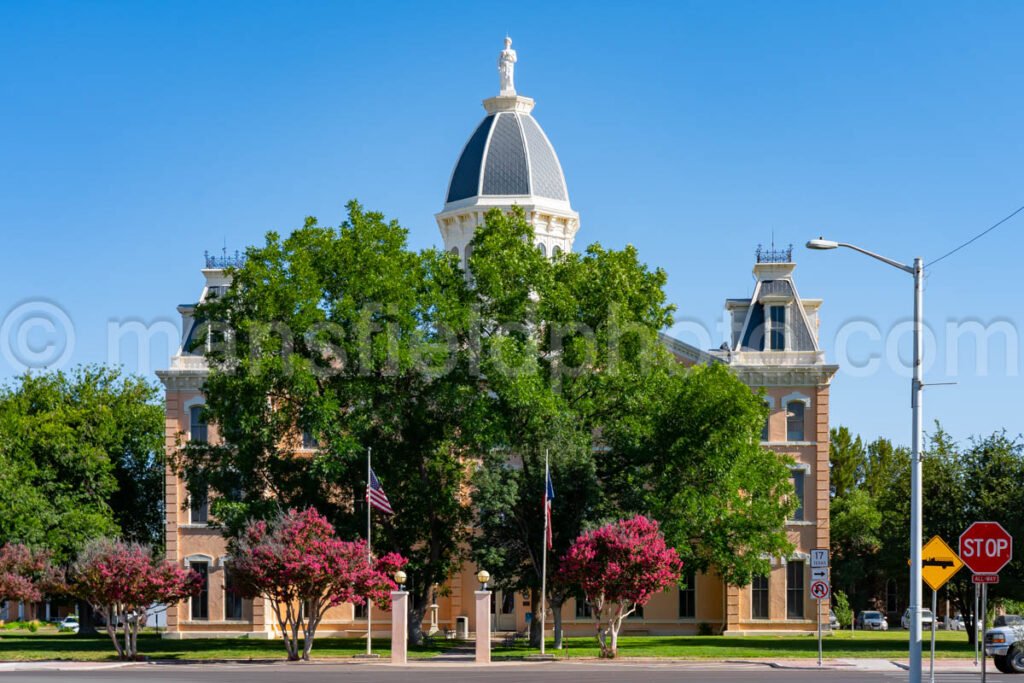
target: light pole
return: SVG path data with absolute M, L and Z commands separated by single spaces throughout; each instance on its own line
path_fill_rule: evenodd
M 922 670 L 921 588 L 922 584 L 922 466 L 921 458 L 922 438 L 922 396 L 923 304 L 923 280 L 924 272 L 923 259 L 916 257 L 912 267 L 853 245 L 820 238 L 806 242 L 807 249 L 828 250 L 845 247 L 869 256 L 912 275 L 914 280 L 913 357 L 911 402 L 912 406 L 911 502 L 910 541 L 911 564 L 910 581 L 909 682 L 920 683 Z

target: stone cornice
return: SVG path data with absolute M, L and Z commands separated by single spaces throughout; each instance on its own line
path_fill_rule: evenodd
M 209 374 L 208 370 L 158 370 L 156 374 L 167 390 L 193 390 L 197 391 L 201 389 L 203 383 Z
M 743 382 L 752 387 L 828 386 L 840 366 L 827 364 L 817 365 L 789 366 L 744 366 L 732 364 L 731 366 Z

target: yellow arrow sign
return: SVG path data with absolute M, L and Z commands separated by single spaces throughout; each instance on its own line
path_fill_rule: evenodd
M 934 590 L 938 590 L 965 565 L 959 557 L 941 537 L 935 536 L 922 547 L 922 579 Z

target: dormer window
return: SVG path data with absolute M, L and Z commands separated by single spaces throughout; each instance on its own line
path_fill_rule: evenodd
M 784 305 L 770 305 L 769 309 L 767 337 L 769 351 L 785 351 L 785 345 L 786 309 Z
M 314 450 L 319 448 L 319 441 L 312 431 L 308 429 L 304 429 L 302 433 L 302 448 L 308 450 Z

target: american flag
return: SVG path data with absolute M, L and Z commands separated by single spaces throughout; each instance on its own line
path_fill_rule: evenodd
M 380 483 L 371 467 L 370 472 L 370 479 L 367 492 L 367 499 L 370 505 L 379 510 L 388 514 L 395 514 Z
M 544 504 L 546 519 L 546 539 L 547 549 L 553 548 L 552 526 L 552 502 L 555 496 L 549 468 L 546 467 L 546 482 L 544 496 Z

